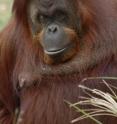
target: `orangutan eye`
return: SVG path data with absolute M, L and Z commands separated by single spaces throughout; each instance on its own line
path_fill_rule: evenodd
M 45 16 L 41 15 L 39 17 L 40 22 L 43 22 L 44 21 L 44 17 Z
M 56 11 L 56 13 L 55 18 L 61 22 L 65 22 L 69 20 L 68 15 L 65 11 L 61 11 L 60 10 Z
M 39 15 L 38 14 L 37 19 L 39 22 L 39 23 L 44 24 L 48 22 L 49 21 L 49 17 L 45 15 Z

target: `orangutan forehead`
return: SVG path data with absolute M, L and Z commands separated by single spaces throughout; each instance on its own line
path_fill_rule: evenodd
M 66 2 L 70 2 L 70 0 L 30 0 L 30 1 L 38 3 L 44 5 L 51 5 L 56 3 L 57 4 L 64 4 Z
M 52 6 L 56 7 L 57 6 L 62 8 L 63 6 L 63 8 L 68 7 L 68 8 L 73 5 L 74 1 L 73 3 L 74 0 L 30 0 L 31 4 L 33 3 L 34 4 L 37 6 L 42 7 L 54 7 Z M 75 1 L 76 1 L 77 0 L 75 0 Z M 75 3 L 76 5 L 76 2 Z
M 68 13 L 72 13 L 72 14 L 74 13 L 75 14 L 77 8 L 75 3 L 74 5 L 74 2 L 69 2 L 72 0 L 30 0 L 29 7 L 28 6 L 29 10 L 30 12 L 31 10 L 31 14 L 32 12 L 34 16 L 35 13 L 45 14 L 44 15 L 52 16 L 53 14 L 53 12 L 59 11 L 63 12 L 67 14 Z

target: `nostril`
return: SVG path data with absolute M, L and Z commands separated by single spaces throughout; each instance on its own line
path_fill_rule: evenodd
M 51 33 L 56 33 L 58 30 L 58 26 L 54 25 L 52 25 L 48 27 L 48 32 Z

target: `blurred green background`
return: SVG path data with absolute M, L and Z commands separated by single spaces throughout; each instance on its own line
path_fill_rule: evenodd
M 6 25 L 11 15 L 12 1 L 13 0 L 0 0 L 0 30 Z

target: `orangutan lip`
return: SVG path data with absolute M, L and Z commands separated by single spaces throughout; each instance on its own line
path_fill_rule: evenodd
M 55 51 L 49 51 L 45 50 L 44 52 L 48 55 L 56 55 L 61 53 L 65 51 L 67 48 L 65 48 Z
M 60 55 L 60 54 L 65 52 L 68 51 L 74 47 L 74 44 L 71 45 L 71 44 L 65 47 L 65 48 L 54 51 L 50 51 L 44 50 L 45 54 L 52 56 L 55 55 Z

